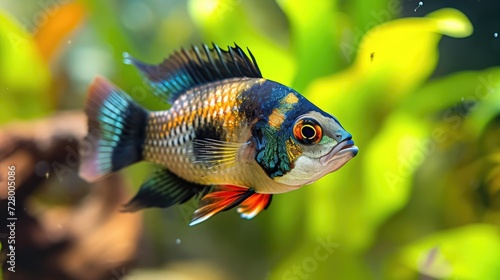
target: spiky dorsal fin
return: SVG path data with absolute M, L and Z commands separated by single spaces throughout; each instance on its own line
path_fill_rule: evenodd
M 156 65 L 146 64 L 135 59 L 126 53 L 124 55 L 124 59 L 125 63 L 135 65 L 154 89 L 154 94 L 163 100 L 171 104 L 174 101 L 183 93 L 187 90 L 196 86 L 229 78 L 244 77 L 263 78 L 254 57 L 248 48 L 249 57 L 236 43 L 233 47 L 228 46 L 228 50 L 223 50 L 213 43 L 211 48 L 204 44 L 200 47 L 194 46 L 189 50 L 183 49 L 174 53 L 161 63 Z

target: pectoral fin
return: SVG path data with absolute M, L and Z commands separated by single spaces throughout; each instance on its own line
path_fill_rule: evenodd
M 195 159 L 195 162 L 200 163 L 206 164 L 209 168 L 218 166 L 221 167 L 230 167 L 236 165 L 240 149 L 245 146 L 250 142 L 238 143 L 229 142 L 206 138 L 204 139 L 195 139 L 193 142 L 193 151 Z

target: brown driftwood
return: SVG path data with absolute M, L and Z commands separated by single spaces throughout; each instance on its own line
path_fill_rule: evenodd
M 7 218 L 7 192 L 6 185 L 8 166 L 15 166 L 16 197 L 16 240 L 15 249 L 16 259 L 15 274 L 6 270 L 8 265 L 3 266 L 5 279 L 120 279 L 125 266 L 134 260 L 137 253 L 138 243 L 142 230 L 142 213 L 126 214 L 119 211 L 122 205 L 130 198 L 126 191 L 128 185 L 119 174 L 111 175 L 100 181 L 90 185 L 78 178 L 78 144 L 86 132 L 86 118 L 82 112 L 63 112 L 41 120 L 13 123 L 0 127 L 0 197 L 0 217 L 2 225 Z M 0 228 L 0 240 L 3 245 L 0 260 L 5 260 L 7 251 L 7 241 L 9 233 L 4 226 Z M 48 203 L 42 203 L 44 196 L 50 198 Z

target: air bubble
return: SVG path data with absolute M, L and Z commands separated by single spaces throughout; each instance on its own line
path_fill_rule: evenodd
M 39 161 L 35 166 L 35 174 L 39 176 L 39 177 L 43 177 L 48 178 L 48 174 L 50 171 L 50 164 L 46 161 Z
M 424 4 L 423 0 L 422 2 L 421 0 L 418 4 L 418 5 L 414 10 L 415 13 L 418 9 L 419 8 L 423 6 Z

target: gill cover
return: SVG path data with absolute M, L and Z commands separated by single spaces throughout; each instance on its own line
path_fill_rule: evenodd
M 289 139 L 289 133 L 282 129 L 277 130 L 270 126 L 266 120 L 260 120 L 252 127 L 252 135 L 256 144 L 256 152 L 255 159 L 269 177 L 272 178 L 282 176 L 288 172 L 293 168 L 293 157 L 290 157 L 287 148 L 287 143 L 292 144 L 286 139 Z

